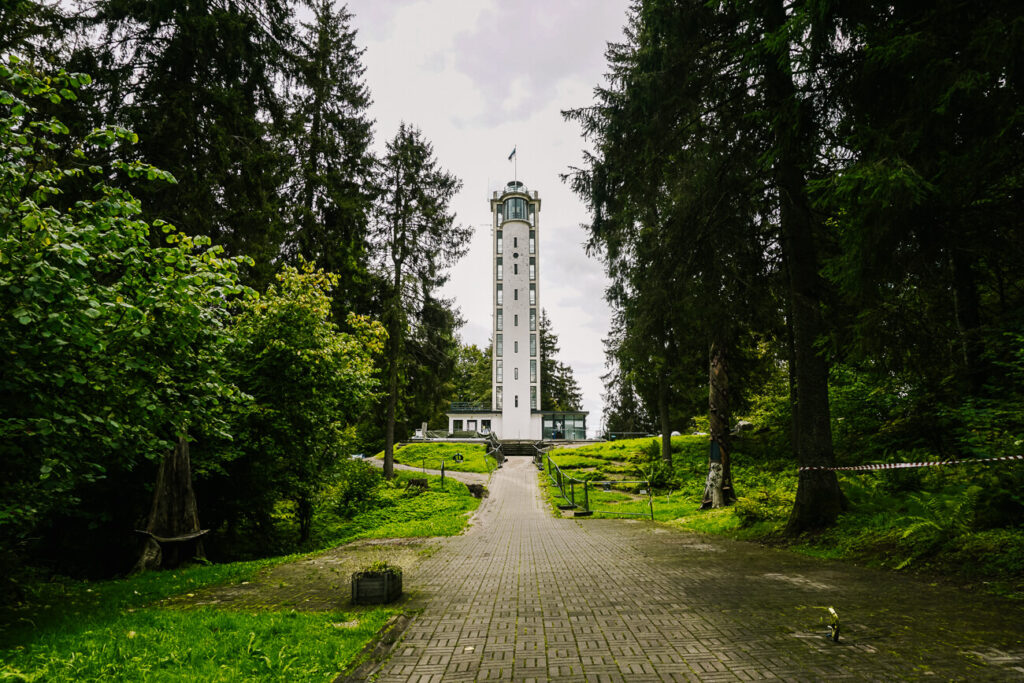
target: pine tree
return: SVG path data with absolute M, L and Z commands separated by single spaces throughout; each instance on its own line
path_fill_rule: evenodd
M 371 97 L 363 79 L 365 69 L 360 61 L 364 51 L 356 46 L 356 32 L 351 26 L 352 16 L 345 7 L 337 8 L 333 0 L 312 0 L 309 4 L 314 20 L 301 24 L 292 59 L 289 105 L 291 119 L 290 146 L 297 163 L 286 194 L 292 198 L 290 231 L 284 249 L 290 259 L 298 255 L 340 278 L 332 293 L 336 316 L 351 310 L 368 310 L 372 283 L 367 271 L 367 236 L 369 212 L 372 204 L 372 121 L 366 116 Z
M 432 146 L 417 129 L 402 123 L 393 139 L 388 142 L 378 175 L 379 199 L 374 212 L 371 236 L 377 264 L 381 273 L 383 319 L 388 335 L 385 351 L 385 397 L 384 474 L 390 479 L 393 475 L 393 450 L 401 396 L 405 396 L 407 385 L 417 397 L 429 386 L 412 386 L 409 372 L 418 347 L 423 361 L 436 363 L 441 359 L 451 360 L 454 356 L 456 318 L 435 298 L 434 293 L 447 279 L 446 269 L 466 252 L 470 229 L 456 224 L 449 205 L 462 183 L 456 177 L 439 168 L 433 154 Z M 423 352 L 437 355 L 424 359 Z

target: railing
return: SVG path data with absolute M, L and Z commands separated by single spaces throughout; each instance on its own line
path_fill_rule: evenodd
M 494 472 L 487 457 L 493 457 L 495 461 L 495 468 L 500 468 L 504 462 L 505 458 L 501 448 L 501 443 L 492 432 L 487 438 L 488 444 L 488 449 L 485 455 L 485 462 L 487 462 L 489 471 Z
M 566 505 L 559 505 L 559 509 L 574 509 L 574 516 L 588 516 L 595 513 L 625 516 L 649 516 L 654 521 L 653 502 L 653 491 L 649 480 L 606 480 L 594 481 L 575 478 L 567 474 L 553 461 L 545 448 L 541 448 L 534 444 L 534 463 L 540 471 L 546 470 L 551 482 L 557 487 L 562 498 L 566 501 Z M 590 492 L 592 487 L 599 484 L 606 492 L 615 486 L 645 484 L 643 491 L 647 495 L 649 512 L 627 512 L 615 510 L 600 510 L 592 508 L 590 500 Z M 582 500 L 577 498 L 577 485 L 582 485 Z

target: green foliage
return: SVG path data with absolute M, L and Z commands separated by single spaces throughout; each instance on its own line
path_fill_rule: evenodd
M 663 459 L 661 439 L 652 439 L 643 443 L 642 447 L 632 453 L 630 457 L 630 463 L 637 478 L 648 480 L 654 488 L 674 488 L 676 484 L 674 467 Z
M 314 526 L 314 540 L 318 546 L 325 547 L 364 538 L 420 537 L 456 535 L 462 531 L 470 513 L 478 507 L 480 501 L 472 496 L 464 485 L 447 477 L 444 491 L 440 487 L 440 477 L 428 476 L 429 489 L 422 493 L 406 490 L 403 483 L 407 478 L 424 476 L 414 472 L 396 471 L 396 478 L 378 490 L 374 504 L 350 518 L 338 518 L 328 513 L 316 518 Z
M 467 402 L 490 406 L 492 389 L 492 346 L 488 345 L 486 349 L 482 350 L 475 345 L 460 345 L 459 352 L 452 380 L 453 391 L 451 395 L 451 401 Z
M 340 332 L 332 321 L 329 291 L 337 278 L 303 262 L 300 270 L 286 265 L 263 297 L 245 303 L 235 322 L 236 343 L 230 351 L 239 386 L 254 399 L 238 418 L 235 437 L 239 455 L 228 471 L 246 482 L 244 507 L 265 516 L 281 498 L 297 502 L 301 541 L 308 539 L 314 499 L 324 481 L 330 480 L 345 460 L 353 440 L 353 424 L 376 397 L 375 357 L 382 351 L 385 335 L 380 324 L 351 314 L 347 322 L 351 333 Z M 355 500 L 346 494 L 342 499 Z
M 546 311 L 542 309 L 538 324 L 540 363 L 540 380 L 541 384 L 540 407 L 545 410 L 569 411 L 582 409 L 582 393 L 570 366 L 557 360 L 559 351 L 558 338 L 552 329 Z
M 226 426 L 225 412 L 243 397 L 226 375 L 223 352 L 231 342 L 227 306 L 233 298 L 251 293 L 237 283 L 240 259 L 228 259 L 206 238 L 186 236 L 167 223 L 140 221 L 141 203 L 120 185 L 156 179 L 173 182 L 172 176 L 143 162 L 125 160 L 138 137 L 123 128 L 98 129 L 83 140 L 68 140 L 68 127 L 41 111 L 59 112 L 76 99 L 75 91 L 91 81 L 87 75 L 63 72 L 37 74 L 14 60 L 0 66 L 0 147 L 8 153 L 0 170 L 0 311 L 0 342 L 4 349 L 0 379 L 0 455 L 7 468 L 0 487 L 0 544 L 10 549 L 30 528 L 57 511 L 75 510 L 76 498 L 105 477 L 119 475 L 163 454 L 178 432 L 188 427 L 221 434 Z M 73 162 L 64 164 L 59 159 L 58 146 L 73 148 Z M 79 194 L 84 180 L 90 189 Z

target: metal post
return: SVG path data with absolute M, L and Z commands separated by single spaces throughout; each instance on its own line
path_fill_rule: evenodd
M 590 512 L 589 503 L 589 481 L 584 481 L 584 507 L 585 511 Z
M 441 465 L 441 489 L 444 490 L 445 484 L 445 462 L 442 458 Z
M 648 491 L 650 512 L 651 520 L 654 521 L 653 502 L 653 488 L 652 490 L 649 480 L 648 483 Z
M 574 480 L 570 480 L 570 486 L 571 502 L 574 506 L 575 504 Z

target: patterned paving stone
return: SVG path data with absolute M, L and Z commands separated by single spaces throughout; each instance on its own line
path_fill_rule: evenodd
M 700 537 L 639 520 L 555 519 L 540 497 L 536 470 L 528 460 L 511 460 L 490 480 L 490 493 L 466 535 L 444 540 L 439 551 L 406 574 L 406 589 L 414 594 L 413 607 L 423 608 L 378 674 L 378 681 L 742 681 L 899 680 L 914 679 L 983 681 L 1024 680 L 1024 639 L 1020 609 L 991 598 L 888 573 L 806 558 L 749 544 Z M 826 639 L 822 619 L 830 604 L 842 615 L 844 632 L 839 645 Z

